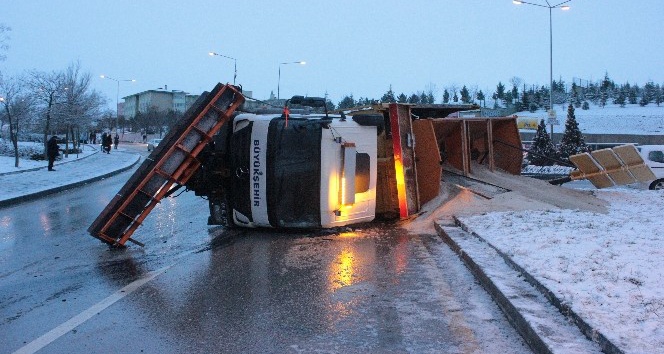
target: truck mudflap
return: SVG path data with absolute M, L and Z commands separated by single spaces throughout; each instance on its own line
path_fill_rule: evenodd
M 133 240 L 131 236 L 161 199 L 165 197 L 171 189 L 186 183 L 201 165 L 197 157 L 219 129 L 230 120 L 233 114 L 244 101 L 243 94 L 233 86 L 217 84 L 211 92 L 202 94 L 198 100 L 184 115 L 182 119 L 164 138 L 95 220 L 87 230 L 91 235 L 110 245 L 123 247 L 127 241 L 143 246 L 140 242 Z

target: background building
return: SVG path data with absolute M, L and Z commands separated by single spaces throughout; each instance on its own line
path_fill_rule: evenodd
M 122 111 L 126 119 L 131 119 L 135 117 L 137 113 L 147 113 L 149 108 L 153 107 L 160 111 L 166 112 L 173 111 L 183 113 L 195 102 L 199 95 L 192 95 L 180 90 L 173 90 L 169 91 L 156 89 L 158 90 L 150 90 L 123 97 L 124 102 Z

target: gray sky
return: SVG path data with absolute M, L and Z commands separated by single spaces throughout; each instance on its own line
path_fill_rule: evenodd
M 135 83 L 120 83 L 120 97 L 134 93 L 163 86 L 196 94 L 211 89 L 217 82 L 233 82 L 233 60 L 208 55 L 209 50 L 237 58 L 237 82 L 261 100 L 277 92 L 279 63 L 305 60 L 307 65 L 281 65 L 281 98 L 299 94 L 322 97 L 326 92 L 335 104 L 344 96 L 379 98 L 392 85 L 394 92 L 409 94 L 434 86 L 437 100 L 441 99 L 443 89 L 454 84 L 480 88 L 490 95 L 499 80 L 506 84 L 516 75 L 529 85 L 549 85 L 549 9 L 530 5 L 515 5 L 509 0 L 314 1 L 294 0 L 285 2 L 270 0 L 219 1 L 95 0 L 0 0 L 0 22 L 12 28 L 6 60 L 0 63 L 0 71 L 12 75 L 28 70 L 62 70 L 76 60 L 94 76 L 93 87 L 109 98 L 109 106 L 114 107 L 117 86 L 115 82 L 98 78 L 102 74 L 121 79 L 137 79 Z M 617 83 L 644 83 L 650 80 L 664 85 L 664 47 L 660 39 L 664 31 L 664 0 L 572 0 L 569 11 L 553 10 L 553 77 L 571 83 L 573 77 L 599 81 L 606 71 Z M 544 5 L 545 0 L 530 0 Z

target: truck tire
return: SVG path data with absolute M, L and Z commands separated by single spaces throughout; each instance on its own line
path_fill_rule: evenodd
M 659 190 L 664 189 L 664 179 L 657 179 L 650 184 L 649 189 L 652 190 Z
M 233 228 L 235 225 L 233 221 L 232 214 L 232 210 L 226 196 L 218 200 L 214 200 L 210 199 L 209 202 L 210 215 L 208 219 L 208 225 L 219 225 L 223 226 L 227 228 Z

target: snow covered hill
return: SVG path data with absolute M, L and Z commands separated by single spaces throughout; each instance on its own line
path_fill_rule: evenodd
M 664 135 L 664 105 L 658 107 L 653 104 L 643 107 L 636 105 L 627 105 L 626 107 L 610 104 L 603 107 L 591 105 L 589 110 L 575 109 L 575 116 L 580 128 L 581 132 L 585 134 L 625 134 L 648 135 Z M 564 126 L 567 115 L 567 105 L 553 105 L 560 125 L 554 127 L 554 133 L 560 133 L 564 130 Z M 543 119 L 547 122 L 547 112 L 540 110 L 534 113 L 526 111 L 516 113 L 517 117 Z

